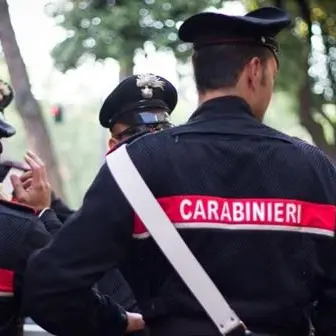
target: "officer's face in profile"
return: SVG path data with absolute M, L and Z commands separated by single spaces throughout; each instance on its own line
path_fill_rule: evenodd
M 109 149 L 113 149 L 114 147 L 118 145 L 119 142 L 127 140 L 127 139 L 131 136 L 124 132 L 131 126 L 124 123 L 117 123 L 110 129 L 111 135 L 111 136 L 108 142 Z
M 259 58 L 255 57 L 246 65 L 243 76 L 245 86 L 244 95 L 246 99 L 249 103 L 256 118 L 263 120 L 266 111 L 271 100 L 272 95 L 274 86 L 275 79 L 278 69 L 278 65 L 276 60 L 274 56 L 270 56 L 266 61 L 262 62 Z

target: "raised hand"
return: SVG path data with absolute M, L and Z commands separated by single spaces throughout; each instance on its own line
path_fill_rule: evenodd
M 19 202 L 27 205 L 39 210 L 50 207 L 51 201 L 51 187 L 47 175 L 46 169 L 44 164 L 42 160 L 36 155 L 30 151 L 25 155 L 25 161 L 28 165 L 30 167 L 30 171 L 23 174 L 21 178 L 15 175 L 11 175 L 11 179 L 14 189 L 15 197 Z

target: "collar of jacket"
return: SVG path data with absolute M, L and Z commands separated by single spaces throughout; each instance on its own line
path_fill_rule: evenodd
M 252 118 L 256 120 L 253 115 L 251 109 L 245 100 L 237 96 L 224 96 L 209 100 L 203 103 L 191 116 L 189 121 L 192 121 L 202 119 L 206 119 L 214 117 L 222 118 L 229 117 L 236 117 L 243 116 Z
M 139 138 L 143 135 L 150 133 L 150 131 L 145 131 L 138 133 L 134 135 L 133 135 L 125 140 L 120 142 L 116 146 L 111 149 L 109 149 L 105 155 L 105 157 L 111 153 L 116 150 L 120 147 L 125 144 L 129 144 L 130 143 L 134 140 L 138 139 Z
M 170 132 L 173 136 L 179 136 L 183 134 L 191 133 L 238 135 L 277 139 L 289 143 L 293 143 L 293 139 L 285 134 L 279 132 L 272 128 L 267 126 L 255 118 L 252 113 L 251 109 L 247 103 L 241 98 L 237 96 L 227 96 L 213 99 L 205 102 L 193 113 L 188 122 L 183 125 L 172 128 Z

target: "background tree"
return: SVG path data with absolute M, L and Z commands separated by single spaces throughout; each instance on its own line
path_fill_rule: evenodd
M 295 109 L 299 117 L 300 123 L 307 129 L 316 145 L 336 161 L 336 31 L 336 1 L 324 0 L 311 1 L 307 0 L 262 0 L 252 1 L 248 0 L 244 2 L 250 10 L 267 5 L 275 5 L 288 11 L 294 17 L 294 24 L 290 33 L 285 33 L 279 36 L 280 50 L 280 59 L 281 69 L 277 83 L 278 89 L 289 93 L 295 100 L 296 104 Z
M 69 0 L 59 3 L 52 1 L 46 7 L 46 12 L 53 17 L 67 32 L 67 36 L 60 44 L 56 46 L 52 53 L 57 67 L 63 71 L 76 67 L 84 59 L 91 56 L 98 60 L 104 60 L 108 58 L 114 58 L 119 62 L 121 69 L 121 78 L 133 74 L 133 59 L 135 50 L 143 48 L 144 42 L 151 41 L 161 50 L 173 49 L 178 59 L 184 59 L 188 56 L 186 52 L 189 48 L 178 41 L 177 32 L 179 24 L 192 13 L 198 12 L 210 6 L 221 7 L 222 0 L 200 0 L 196 1 L 174 0 L 169 1 L 147 0 L 129 0 L 117 1 L 114 6 L 107 0 Z
M 48 12 L 67 32 L 67 38 L 53 50 L 53 56 L 58 67 L 64 71 L 77 66 L 86 57 L 92 56 L 99 61 L 111 57 L 116 59 L 121 63 L 122 76 L 132 74 L 134 51 L 142 48 L 145 41 L 152 40 L 159 50 L 173 50 L 178 60 L 185 61 L 190 54 L 190 46 L 182 43 L 177 38 L 177 30 L 181 21 L 191 14 L 202 10 L 210 6 L 221 7 L 223 1 L 215 0 L 192 1 L 176 0 L 168 2 L 155 0 L 135 1 L 131 0 L 117 1 L 115 6 L 111 6 L 107 0 L 68 0 L 57 6 L 53 2 L 49 5 Z M 288 93 L 293 99 L 295 103 L 293 107 L 301 123 L 310 133 L 315 144 L 336 160 L 336 117 L 335 104 L 336 70 L 336 1 L 324 0 L 242 0 L 248 10 L 267 5 L 282 7 L 291 13 L 294 18 L 293 29 L 280 35 L 279 40 L 281 47 L 281 70 L 277 85 L 278 90 Z
M 13 87 L 15 92 L 15 101 L 17 109 L 23 121 L 27 135 L 27 139 L 30 147 L 42 158 L 46 165 L 53 188 L 60 197 L 64 198 L 62 180 L 58 170 L 57 160 L 55 155 L 50 137 L 39 106 L 32 93 L 26 68 L 20 52 L 10 18 L 7 1 L 5 0 L 0 0 L 0 40 Z

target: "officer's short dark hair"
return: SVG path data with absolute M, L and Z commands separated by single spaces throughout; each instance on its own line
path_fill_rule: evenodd
M 198 92 L 203 93 L 208 90 L 213 90 L 234 87 L 237 83 L 239 77 L 245 65 L 254 57 L 259 57 L 263 65 L 269 57 L 274 57 L 271 51 L 266 47 L 255 45 L 242 45 L 222 44 L 220 45 L 216 45 L 204 47 L 194 51 L 192 58 L 195 80 Z
M 126 115 L 121 115 L 112 126 L 109 127 L 109 130 L 112 135 L 113 133 L 112 131 L 113 127 L 117 124 L 122 124 L 128 127 L 132 126 L 129 120 L 129 117 Z

